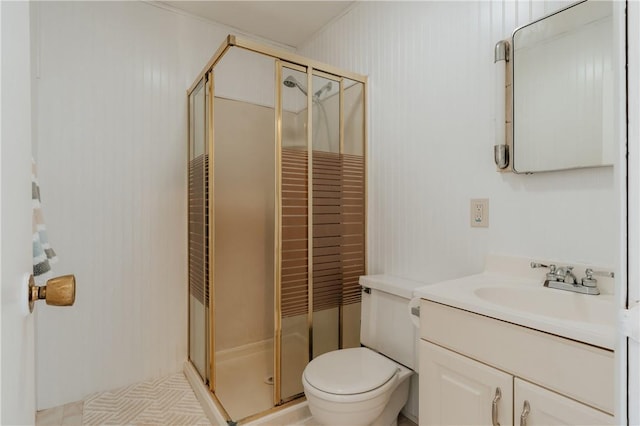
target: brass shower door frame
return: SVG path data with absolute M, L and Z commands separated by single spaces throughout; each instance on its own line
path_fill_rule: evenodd
M 365 274 L 368 269 L 367 260 L 367 232 L 368 223 L 367 204 L 368 172 L 367 149 L 368 133 L 367 128 L 368 118 L 367 97 L 368 81 L 366 76 L 345 70 L 286 51 L 278 49 L 232 35 L 228 35 L 187 91 L 187 100 L 202 79 L 207 83 L 208 106 L 207 128 L 210 169 L 208 174 L 209 200 L 209 257 L 214 260 L 215 252 L 213 174 L 215 145 L 214 136 L 214 68 L 231 47 L 237 47 L 273 58 L 275 62 L 275 115 L 276 171 L 275 182 L 276 186 L 274 245 L 274 296 L 275 300 L 274 311 L 274 384 L 273 401 L 274 407 L 265 411 L 239 420 L 244 422 L 259 418 L 288 406 L 301 396 L 299 394 L 285 400 L 281 399 L 281 345 L 282 319 L 281 296 L 282 289 L 281 264 L 282 232 L 281 228 L 282 212 L 282 161 L 281 157 L 282 141 L 282 66 L 306 73 L 309 91 L 307 97 L 307 130 L 306 134 L 308 154 L 307 162 L 308 172 L 308 213 L 308 310 L 307 316 L 309 343 L 309 358 L 313 356 L 313 225 L 313 192 L 312 165 L 313 139 L 312 135 L 313 118 L 311 89 L 314 75 L 331 79 L 339 84 L 339 153 L 344 154 L 344 78 L 363 84 L 363 118 L 364 202 L 363 216 L 364 228 L 363 250 Z M 209 285 L 209 375 L 210 379 L 209 388 L 213 401 L 227 421 L 233 421 L 215 394 L 215 301 L 214 262 L 210 260 L 208 281 Z M 342 326 L 342 306 L 340 306 L 339 315 L 340 329 Z M 342 335 L 340 330 L 339 344 L 342 348 Z

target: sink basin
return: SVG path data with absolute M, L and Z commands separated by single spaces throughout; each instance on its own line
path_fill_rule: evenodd
M 496 286 L 488 286 L 474 289 L 473 291 L 476 296 L 490 303 L 502 306 L 506 308 L 522 311 L 551 318 L 609 326 L 614 324 L 615 318 L 615 312 L 614 305 L 607 300 L 599 299 L 599 296 L 583 295 L 566 291 L 545 288 L 540 285 L 540 288 Z

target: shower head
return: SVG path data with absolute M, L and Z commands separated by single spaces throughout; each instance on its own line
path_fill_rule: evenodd
M 307 92 L 300 84 L 292 75 L 289 75 L 283 82 L 283 84 L 287 87 L 291 88 L 296 87 L 306 96 Z
M 284 80 L 283 84 L 287 87 L 291 88 L 296 86 L 298 84 L 296 79 L 292 76 L 290 75 Z
M 330 81 L 327 83 L 314 93 L 314 97 L 317 98 L 319 98 L 323 91 L 325 91 L 330 92 L 332 87 L 332 82 Z

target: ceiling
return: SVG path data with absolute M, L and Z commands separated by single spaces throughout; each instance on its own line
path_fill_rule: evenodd
M 212 21 L 236 28 L 242 32 L 254 35 L 296 48 L 300 46 L 331 21 L 342 14 L 355 2 L 350 1 L 237 1 L 162 1 L 162 3 Z

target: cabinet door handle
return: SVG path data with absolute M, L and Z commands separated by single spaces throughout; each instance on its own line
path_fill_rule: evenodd
M 495 426 L 500 426 L 500 423 L 498 421 L 498 403 L 502 396 L 500 387 L 496 387 L 495 395 L 492 402 L 492 425 Z
M 527 420 L 527 418 L 530 412 L 530 406 L 529 401 L 525 400 L 523 405 L 523 409 L 520 418 L 520 426 L 526 426 Z

